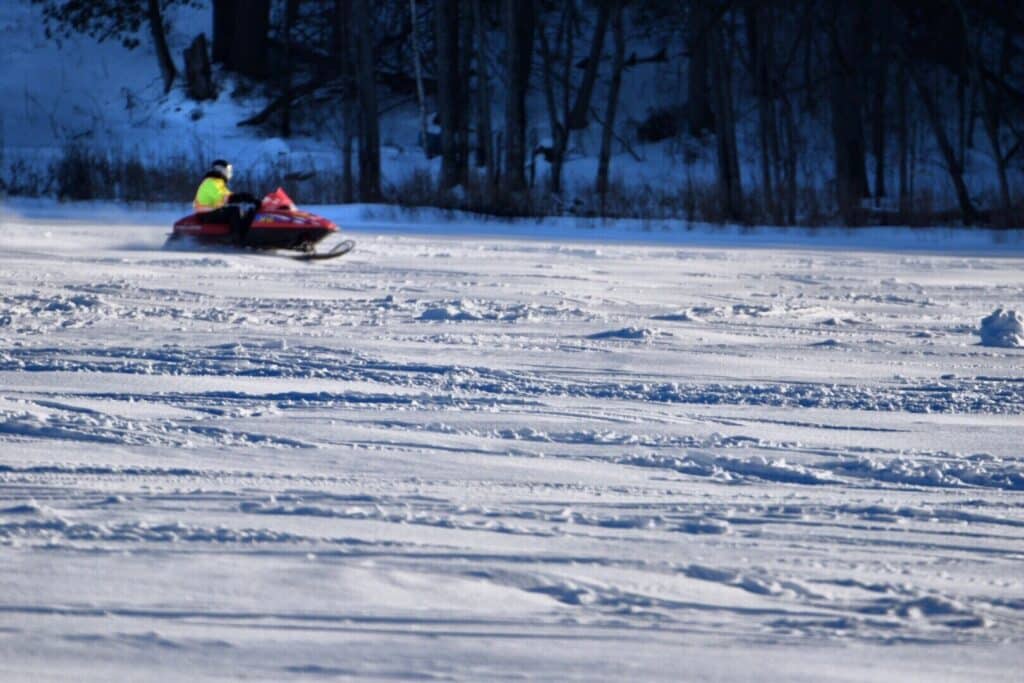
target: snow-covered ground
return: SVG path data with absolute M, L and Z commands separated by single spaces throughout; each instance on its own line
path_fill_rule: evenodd
M 439 222 L 429 211 L 410 218 L 386 210 L 326 209 L 350 227 L 358 249 L 343 260 L 310 265 L 261 254 L 162 248 L 171 211 L 138 212 L 26 204 L 0 217 L 0 680 L 250 679 L 632 680 L 1018 680 L 1024 663 L 1024 349 L 981 347 L 978 323 L 995 309 L 1024 306 L 1024 246 L 1019 239 L 996 241 L 982 233 L 753 233 L 738 243 L 728 230 L 663 231 L 651 225 L 573 232 L 569 224 L 504 224 L 521 238 L 497 237 L 489 224 Z

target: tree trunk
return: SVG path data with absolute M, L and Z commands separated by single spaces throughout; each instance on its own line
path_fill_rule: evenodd
M 288 139 L 292 133 L 292 119 L 291 114 L 292 100 L 293 65 L 291 44 L 292 40 L 292 30 L 297 20 L 300 0 L 287 0 L 283 27 L 284 43 L 283 85 L 282 89 L 285 103 L 282 111 L 281 128 L 281 136 Z
M 330 71 L 331 76 L 339 77 L 343 75 L 347 62 L 346 51 L 349 44 L 350 30 L 349 26 L 350 16 L 350 8 L 347 0 L 333 0 L 333 8 L 332 12 L 333 18 L 329 40 L 329 50 L 334 63 Z
M 797 178 L 798 156 L 798 137 L 796 119 L 789 97 L 783 95 L 782 100 L 783 131 L 786 141 L 786 153 L 783 165 L 786 180 L 786 184 L 784 196 L 786 201 L 786 222 L 791 225 L 797 222 Z
M 1004 110 L 1004 102 L 1002 96 L 986 78 L 984 72 L 983 54 L 980 45 L 968 43 L 968 72 L 973 82 L 972 87 L 971 123 L 973 124 L 975 91 L 980 90 L 983 109 L 981 118 L 992 150 L 992 155 L 995 162 L 1000 191 L 1000 208 L 997 219 L 998 224 L 1005 226 L 1010 217 L 1012 200 L 1007 174 L 1008 156 L 1004 154 L 1000 137 Z M 1009 67 L 1011 56 L 1014 52 L 1013 43 L 1014 36 L 1010 28 L 1006 27 L 1003 32 L 1003 38 L 998 63 L 998 79 L 1003 80 Z M 961 18 L 964 36 L 969 36 L 973 33 L 970 20 L 970 16 L 961 2 L 956 2 Z
M 612 30 L 614 42 L 614 52 L 611 83 L 609 88 L 606 117 L 603 125 L 602 138 L 597 177 L 597 191 L 600 197 L 600 212 L 603 217 L 606 212 L 606 200 L 609 183 L 609 170 L 614 131 L 614 127 L 625 57 L 625 42 L 623 22 L 623 5 L 621 0 L 616 3 L 612 19 Z
M 784 201 L 783 203 L 784 194 L 781 187 L 786 171 L 785 163 L 783 159 L 780 140 L 780 129 L 778 96 L 773 86 L 770 86 L 770 95 L 767 113 L 768 119 L 767 132 L 769 155 L 773 160 L 774 178 L 774 195 L 769 206 L 774 221 L 778 224 L 785 222 Z
M 905 67 L 900 65 L 899 86 L 897 90 L 897 102 L 898 124 L 897 132 L 898 152 L 898 191 L 899 211 L 901 218 L 905 220 L 910 208 L 909 149 L 910 145 L 909 136 L 907 102 L 906 91 L 909 85 L 907 79 Z
M 1005 226 L 1010 217 L 1012 208 L 1012 198 L 1007 173 L 1008 156 L 1004 152 L 1000 136 L 1002 125 L 1003 99 L 984 78 L 981 72 L 980 55 L 976 51 L 972 60 L 983 102 L 983 123 L 991 148 L 996 167 L 1000 191 L 1000 223 Z M 1006 29 L 1002 48 L 1003 52 L 1000 61 L 1003 66 L 1000 70 L 1000 78 L 1005 75 L 1004 71 L 1013 47 L 1011 30 Z
M 467 185 L 469 180 L 470 152 L 470 127 L 473 101 L 471 90 L 473 40 L 474 30 L 471 9 L 468 5 L 469 0 L 459 0 L 459 17 L 458 21 L 459 33 L 459 58 L 457 63 L 458 75 L 458 88 L 456 132 L 457 172 L 460 184 Z
M 764 118 L 762 138 L 762 157 L 767 165 L 768 172 L 765 177 L 770 188 L 770 194 L 766 203 L 771 220 L 777 225 L 783 222 L 782 212 L 780 208 L 779 187 L 781 180 L 779 173 L 781 163 L 778 138 L 778 121 L 775 86 L 772 74 L 774 62 L 775 38 L 774 20 L 771 7 L 765 9 L 767 16 L 762 24 L 764 33 L 761 62 L 762 70 L 763 92 L 761 109 Z
M 429 149 L 428 143 L 427 112 L 423 82 L 421 56 L 418 25 L 418 14 L 416 0 L 409 0 L 410 7 L 411 40 L 413 53 L 413 61 L 420 120 L 420 143 L 427 159 L 432 158 Z
M 836 196 L 840 214 L 847 226 L 859 221 L 858 208 L 862 198 L 869 196 L 866 167 L 866 148 L 863 123 L 859 67 L 863 60 L 855 42 L 858 37 L 855 30 L 857 24 L 843 0 L 834 0 L 836 16 L 830 29 L 831 45 L 830 85 L 832 109 L 832 127 L 834 150 Z
M 534 27 L 534 13 L 533 2 L 520 2 L 516 0 L 505 0 L 505 16 L 508 89 L 506 96 L 505 125 L 506 166 L 505 179 L 506 190 L 515 194 L 526 189 L 525 161 L 526 157 L 526 128 L 527 124 L 526 95 L 529 79 Z
M 872 150 L 875 162 L 874 196 L 878 207 L 878 200 L 886 196 L 885 170 L 886 154 L 886 99 L 889 81 L 888 77 L 890 54 L 890 45 L 893 38 L 893 34 L 887 0 L 875 0 L 873 16 L 878 21 L 876 63 L 871 117 L 872 121 Z
M 877 206 L 880 199 L 887 195 L 885 178 L 886 144 L 885 102 L 887 84 L 887 65 L 883 64 L 879 67 L 876 77 L 875 91 L 872 108 L 872 150 L 875 162 L 874 185 L 874 194 Z
M 921 129 L 918 123 L 917 119 L 908 119 L 909 133 L 908 168 L 908 197 L 911 202 L 911 209 L 913 200 L 916 194 L 916 185 L 919 162 L 918 152 L 922 146 L 922 139 Z
M 147 15 L 161 74 L 163 80 L 165 93 L 169 92 L 177 75 L 177 71 L 168 47 L 159 0 L 147 0 Z
M 689 54 L 687 77 L 687 123 L 690 134 L 696 138 L 713 128 L 713 114 L 710 100 L 709 73 L 709 46 L 708 35 L 713 29 L 705 0 L 694 0 L 691 5 L 687 29 L 687 43 Z
M 229 60 L 233 40 L 235 21 L 235 14 L 237 10 L 237 0 L 213 0 L 212 35 L 212 60 L 216 63 L 227 64 Z
M 761 190 L 763 210 L 776 225 L 780 223 L 773 171 L 775 164 L 772 146 L 772 139 L 776 123 L 769 66 L 772 47 L 771 38 L 772 26 L 765 16 L 766 9 L 747 6 L 745 13 L 745 22 L 747 30 L 747 41 L 751 56 L 752 77 L 758 108 L 758 126 L 761 163 Z
M 724 44 L 724 27 L 718 26 L 709 31 L 709 54 L 713 71 L 712 88 L 712 97 L 714 104 L 714 124 L 717 147 L 717 168 L 719 197 L 725 219 L 737 221 L 742 220 L 742 188 L 735 134 L 735 126 L 731 87 L 731 67 Z
M 446 190 L 460 184 L 460 165 L 458 157 L 458 109 L 460 100 L 458 27 L 459 13 L 458 0 L 436 0 L 434 9 L 435 29 L 437 92 L 437 100 L 441 129 L 441 153 L 442 161 L 440 182 L 441 188 Z
M 332 46 L 336 53 L 337 71 L 342 80 L 342 132 L 341 141 L 342 163 L 342 192 L 343 200 L 346 204 L 355 201 L 355 196 L 352 163 L 353 143 L 358 127 L 358 117 L 355 104 L 355 69 L 353 52 L 351 0 L 334 0 L 334 9 L 335 21 Z
M 359 190 L 360 200 L 364 202 L 377 202 L 380 198 L 380 152 L 379 121 L 375 77 L 374 39 L 373 24 L 371 17 L 371 0 L 352 0 L 352 24 L 355 34 L 352 38 L 356 46 L 356 77 L 359 105 Z
M 485 47 L 487 43 L 486 31 L 480 0 L 472 0 L 472 9 L 476 40 L 476 91 L 478 98 L 477 113 L 478 117 L 477 130 L 477 166 L 486 166 L 489 186 L 492 190 L 495 179 L 495 165 L 491 113 L 489 72 L 486 58 Z
M 241 2 L 234 13 L 234 24 L 228 63 L 228 68 L 244 75 L 259 79 L 265 78 L 269 72 L 269 63 L 267 58 L 270 0 L 247 0 L 243 5 Z
M 589 55 L 586 61 L 584 73 L 568 123 L 568 130 L 578 130 L 586 128 L 588 124 L 590 104 L 600 64 L 600 58 L 603 52 L 603 45 L 611 10 L 612 0 L 601 0 L 598 4 L 598 15 Z
M 204 34 L 199 34 L 184 52 L 185 76 L 189 97 L 197 101 L 216 99 L 217 92 L 212 80 L 211 68 L 206 39 Z
M 910 65 L 909 70 L 922 103 L 937 143 L 944 158 L 949 175 L 956 192 L 962 215 L 963 223 L 972 225 L 978 218 L 977 212 L 972 203 L 963 176 L 963 167 L 948 136 L 944 127 L 942 117 L 933 94 L 921 74 L 914 65 Z
M 572 28 L 575 2 L 569 0 L 563 7 L 556 36 L 555 51 L 550 48 L 545 27 L 539 27 L 537 33 L 544 66 L 543 75 L 545 100 L 547 105 L 552 140 L 547 155 L 551 167 L 549 181 L 550 191 L 555 195 L 561 195 L 561 178 L 564 158 L 568 137 L 566 122 L 571 115 L 570 102 L 573 35 Z M 560 80 L 563 107 L 560 114 L 555 92 L 554 75 L 556 70 L 555 57 L 558 53 L 563 55 Z
M 552 141 L 556 147 L 557 155 L 556 159 L 557 169 L 553 165 L 552 174 L 557 177 L 557 191 L 560 195 L 562 188 L 562 176 L 566 154 L 569 142 L 569 128 L 568 123 L 572 115 L 573 99 L 572 77 L 575 59 L 575 32 L 578 20 L 578 14 L 575 0 L 567 0 L 566 4 L 565 27 L 561 79 L 563 86 L 562 90 L 561 125 L 557 132 L 558 136 Z M 551 189 L 556 190 L 554 184 Z
M 998 115 L 998 104 L 987 86 L 983 84 L 985 104 L 986 110 L 983 115 L 983 122 L 992 150 L 993 158 L 996 163 L 997 176 L 1000 190 L 1000 207 L 1001 221 L 1007 220 L 1011 212 L 1012 201 L 1007 172 L 1007 159 L 1003 151 L 1000 139 L 1000 127 Z
M 967 89 L 967 79 L 965 75 L 961 74 L 957 80 L 957 156 L 963 163 L 966 159 L 967 137 L 968 96 Z

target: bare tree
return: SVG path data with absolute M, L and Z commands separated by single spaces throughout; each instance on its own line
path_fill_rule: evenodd
M 687 24 L 687 48 L 689 56 L 687 71 L 687 123 L 690 134 L 697 137 L 713 127 L 713 116 L 710 98 L 709 69 L 710 59 L 708 34 L 717 22 L 709 11 L 708 0 L 692 0 L 689 4 L 689 14 Z
M 616 114 L 625 59 L 624 15 L 624 0 L 615 0 L 611 19 L 614 44 L 612 71 L 605 117 L 602 129 L 602 139 L 596 183 L 601 205 L 600 210 L 602 217 L 606 212 L 606 202 L 609 185 L 609 170 Z
M 588 125 L 590 105 L 603 51 L 604 42 L 612 6 L 616 0 L 598 0 L 597 16 L 593 36 L 590 42 L 590 52 L 583 65 L 584 74 L 568 121 L 568 130 L 574 130 L 584 129 Z
M 268 35 L 270 23 L 270 0 L 236 0 L 233 11 L 233 25 L 227 63 L 228 68 L 254 78 L 265 78 L 269 73 L 268 48 Z
M 747 32 L 747 46 L 750 55 L 749 64 L 754 94 L 758 110 L 758 134 L 761 164 L 761 201 L 765 212 L 778 224 L 783 222 L 777 195 L 777 185 L 776 180 L 779 152 L 774 84 L 774 25 L 771 7 L 757 7 L 750 5 L 745 8 L 744 15 Z
M 427 113 L 423 80 L 423 73 L 418 25 L 418 13 L 416 0 L 409 0 L 410 6 L 410 17 L 413 61 L 420 121 L 420 134 L 421 144 L 427 159 L 431 157 L 428 142 Z
M 724 216 L 729 220 L 740 221 L 743 217 L 743 199 L 738 150 L 736 140 L 732 88 L 732 66 L 726 46 L 726 26 L 719 22 L 708 32 L 709 50 L 712 73 L 712 98 L 714 109 L 714 122 L 717 156 L 718 193 Z
M 986 30 L 975 26 L 967 9 L 961 0 L 955 0 L 964 33 L 968 38 L 965 42 L 968 71 L 981 95 L 982 105 L 981 118 L 996 166 L 1000 197 L 998 219 L 1001 224 L 1006 225 L 1012 209 L 1012 198 L 1007 170 L 1009 161 L 1019 150 L 1023 141 L 1019 136 L 1008 151 L 1004 150 L 1003 137 L 1004 120 L 1008 113 L 1018 113 L 1004 95 L 1005 79 L 1008 74 L 1014 49 L 1012 29 L 1007 21 L 999 30 Z M 983 41 L 998 44 L 1000 48 L 995 53 L 996 67 L 990 70 L 985 64 L 982 47 Z
M 286 0 L 286 5 L 283 30 L 284 53 L 282 78 L 283 82 L 282 93 L 284 100 L 281 121 L 281 136 L 287 138 L 292 135 L 292 103 L 293 95 L 292 91 L 294 66 L 293 62 L 292 35 L 298 16 L 300 0 Z
M 535 9 L 532 1 L 504 0 L 504 19 L 506 38 L 506 72 L 508 81 L 505 102 L 505 135 L 506 159 L 505 186 L 507 192 L 517 193 L 526 189 L 525 162 L 526 158 L 526 131 L 527 123 L 526 94 L 530 75 L 534 35 Z
M 468 51 L 466 26 L 471 26 L 460 9 L 461 0 L 435 0 L 434 12 L 438 109 L 441 127 L 441 154 L 442 158 L 441 187 L 446 189 L 466 183 L 468 173 L 467 117 L 468 102 Z
M 898 194 L 899 215 L 902 219 L 910 212 L 910 179 L 909 175 L 910 137 L 907 91 L 909 84 L 905 65 L 900 65 L 896 91 L 897 99 L 897 132 Z
M 537 29 L 538 42 L 543 63 L 543 83 L 552 139 L 550 147 L 544 150 L 550 163 L 550 191 L 555 194 L 561 194 L 561 180 L 563 163 L 568 143 L 568 131 L 572 113 L 570 107 L 574 44 L 574 27 L 576 20 L 576 4 L 574 0 L 566 0 L 559 15 L 553 50 L 549 43 L 547 27 L 541 24 Z M 556 80 L 560 88 L 561 99 L 556 93 Z
M 830 47 L 830 72 L 829 83 L 837 200 L 840 213 L 848 224 L 858 221 L 857 210 L 860 200 L 869 196 L 866 167 L 866 148 L 862 112 L 861 65 L 864 59 L 860 38 L 864 22 L 863 10 L 861 6 L 848 3 L 844 0 L 832 0 L 831 17 L 827 31 Z
M 347 203 L 355 202 L 355 192 L 352 160 L 353 144 L 358 128 L 358 113 L 356 104 L 355 69 L 355 57 L 353 48 L 352 9 L 350 0 L 334 0 L 334 25 L 332 45 L 338 64 L 338 73 L 343 86 L 341 97 L 342 135 L 341 143 L 342 151 L 342 198 Z
M 874 65 L 872 77 L 871 125 L 872 133 L 872 154 L 875 162 L 874 185 L 874 194 L 877 206 L 880 199 L 886 196 L 886 126 L 887 113 L 886 104 L 889 87 L 889 80 L 891 45 L 893 38 L 892 23 L 887 0 L 873 0 L 872 10 L 874 42 Z
M 477 164 L 487 168 L 488 185 L 492 190 L 496 177 L 496 165 L 491 118 L 491 94 L 489 72 L 485 50 L 487 43 L 486 29 L 480 0 L 471 0 L 476 49 L 475 51 L 477 107 Z
M 956 193 L 964 223 L 971 224 L 977 221 L 978 214 L 969 195 L 963 176 L 963 166 L 962 159 L 958 157 L 947 133 L 935 95 L 919 67 L 911 66 L 909 73 L 923 105 L 937 144 L 945 162 L 946 168 Z
M 352 0 L 352 28 L 355 32 L 352 38 L 356 46 L 356 82 L 359 104 L 359 190 L 360 200 L 366 202 L 379 201 L 381 194 L 379 115 L 376 90 L 373 23 L 371 19 L 371 0 Z
M 147 13 L 148 21 L 159 63 L 161 73 L 164 84 L 164 93 L 169 92 L 177 75 L 177 71 L 170 53 L 166 39 L 163 19 L 159 0 L 147 0 Z

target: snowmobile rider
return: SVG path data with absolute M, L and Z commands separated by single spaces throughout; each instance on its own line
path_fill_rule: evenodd
M 245 245 L 248 231 L 260 202 L 255 196 L 249 193 L 232 193 L 227 184 L 232 178 L 233 166 L 225 160 L 217 159 L 213 163 L 210 171 L 206 173 L 197 191 L 193 204 L 194 209 L 199 215 L 201 223 L 226 223 L 230 225 L 232 239 L 235 244 L 241 246 Z M 252 208 L 243 214 L 239 204 L 251 204 Z

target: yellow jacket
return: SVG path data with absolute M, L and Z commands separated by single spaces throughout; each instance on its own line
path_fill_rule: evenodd
M 198 212 L 211 211 L 223 207 L 227 202 L 231 194 L 226 182 L 223 178 L 215 175 L 209 175 L 204 178 L 197 191 L 193 204 L 194 210 Z

